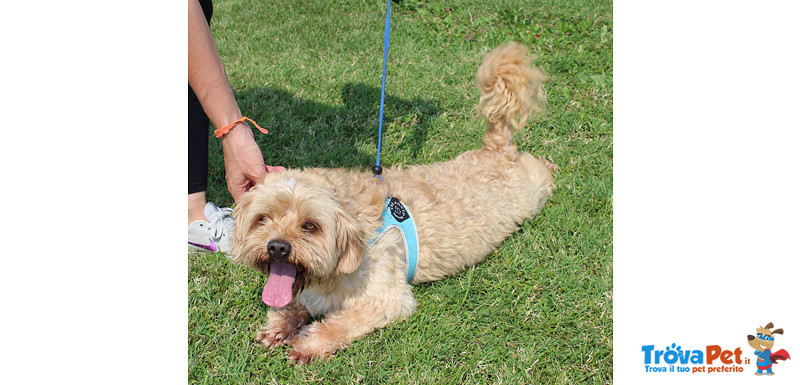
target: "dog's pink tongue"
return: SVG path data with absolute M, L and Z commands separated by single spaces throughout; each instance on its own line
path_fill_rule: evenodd
M 280 262 L 272 262 L 270 266 L 270 273 L 267 282 L 264 287 L 262 294 L 262 301 L 269 306 L 275 308 L 281 308 L 287 305 L 292 299 L 292 289 L 296 276 L 296 269 L 294 265 Z

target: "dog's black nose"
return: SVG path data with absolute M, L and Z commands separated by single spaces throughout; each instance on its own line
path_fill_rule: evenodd
M 747 338 L 748 340 L 752 340 L 756 338 L 752 335 L 748 335 Z
M 276 259 L 286 259 L 291 251 L 291 245 L 285 241 L 279 240 L 271 240 L 267 246 L 267 251 L 269 256 Z

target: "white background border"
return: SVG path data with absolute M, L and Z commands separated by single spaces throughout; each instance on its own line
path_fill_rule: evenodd
M 775 347 L 800 357 L 800 319 L 798 313 L 800 238 L 800 89 L 797 16 L 800 12 L 797 2 L 681 1 L 664 2 L 614 1 L 614 377 L 617 384 L 666 383 L 751 383 L 756 379 L 754 366 L 744 368 L 747 375 L 690 375 L 645 373 L 641 345 L 654 344 L 660 350 L 674 342 L 689 350 L 716 344 L 728 349 L 742 348 L 744 357 L 754 358 L 753 350 L 746 345 L 746 336 L 770 321 L 787 332 L 778 336 Z M 800 372 L 796 358 L 777 365 L 769 383 L 798 383 Z
M 135 2 L 93 1 L 19 1 L 4 3 L 0 18 L 3 53 L 0 87 L 3 124 L 0 157 L 2 177 L 2 262 L 0 277 L 3 313 L 0 384 L 49 384 L 71 382 L 86 384 L 179 384 L 187 381 L 187 310 L 185 229 L 187 150 L 186 141 L 187 7 L 185 2 L 148 0 Z

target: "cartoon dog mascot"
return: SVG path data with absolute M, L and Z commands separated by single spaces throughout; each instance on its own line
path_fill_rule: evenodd
M 747 335 L 748 344 L 756 350 L 754 353 L 757 357 L 757 369 L 756 375 L 762 375 L 765 369 L 767 375 L 773 375 L 772 364 L 778 364 L 777 360 L 785 360 L 791 358 L 786 350 L 782 349 L 773 353 L 771 350 L 775 342 L 774 334 L 783 334 L 784 330 L 779 328 L 771 331 L 774 325 L 770 322 L 764 327 L 756 328 L 757 336 Z

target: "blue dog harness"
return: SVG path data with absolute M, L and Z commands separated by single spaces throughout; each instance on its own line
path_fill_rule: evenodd
M 369 248 L 373 245 L 391 228 L 397 228 L 400 230 L 405 247 L 406 252 L 407 270 L 407 280 L 410 284 L 414 276 L 416 271 L 419 253 L 419 245 L 416 228 L 414 220 L 406 206 L 396 198 L 392 197 L 386 200 L 386 204 L 382 216 L 383 224 L 376 232 L 376 235 L 370 242 Z

